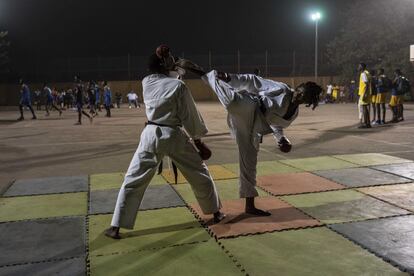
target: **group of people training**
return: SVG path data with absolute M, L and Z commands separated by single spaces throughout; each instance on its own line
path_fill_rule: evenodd
M 82 125 L 82 116 L 86 116 L 90 121 L 92 123 L 94 117 L 98 115 L 98 111 L 101 111 L 101 89 L 99 85 L 93 81 L 88 82 L 86 85 L 81 81 L 79 77 L 75 76 L 73 87 L 70 91 L 74 99 L 70 104 L 75 106 L 78 113 L 78 119 L 75 125 Z M 28 85 L 21 78 L 18 83 L 21 85 L 19 106 L 20 112 L 20 116 L 17 120 L 19 121 L 24 120 L 24 107 L 28 107 L 32 114 L 32 119 L 38 119 L 32 106 L 31 93 Z M 58 105 L 56 101 L 56 95 L 46 82 L 43 85 L 43 94 L 45 97 L 45 103 L 46 117 L 50 114 L 49 110 L 55 109 L 59 112 L 59 116 L 61 116 L 63 107 L 62 105 Z M 107 117 L 111 117 L 112 95 L 111 89 L 106 81 L 102 81 L 103 93 L 103 104 L 105 108 Z M 35 93 L 37 96 L 35 103 L 37 107 L 37 110 L 41 110 L 40 98 L 40 93 Z M 86 102 L 88 106 L 89 112 L 84 111 L 84 105 Z
M 403 114 L 404 108 L 403 104 L 404 100 L 404 95 L 410 92 L 411 88 L 409 80 L 403 75 L 400 69 L 395 69 L 393 79 L 388 78 L 385 74 L 384 69 L 368 72 L 366 64 L 360 62 L 358 69 L 360 73 L 359 88 L 358 94 L 359 96 L 358 107 L 360 124 L 359 128 L 371 128 L 371 125 L 382 125 L 386 123 L 386 103 L 389 93 L 391 93 L 389 107 L 392 113 L 392 118 L 388 123 L 396 123 L 404 120 L 404 116 Z M 370 109 L 372 109 L 373 116 L 373 120 L 370 119 Z
M 188 60 L 173 57 L 168 46 L 162 45 L 157 48 L 155 53 L 150 56 L 148 63 L 148 74 L 142 81 L 144 102 L 148 121 L 142 133 L 139 144 L 130 164 L 119 192 L 110 227 L 104 231 L 106 236 L 116 239 L 121 239 L 120 228 L 133 229 L 137 213 L 145 192 L 159 165 L 165 156 L 169 156 L 191 186 L 200 207 L 204 214 L 211 214 L 215 223 L 219 222 L 226 216 L 220 211 L 222 206 L 214 182 L 204 161 L 210 157 L 211 151 L 200 139 L 208 133 L 207 128 L 190 92 L 185 83 L 180 78 L 188 71 L 198 75 L 214 92 L 228 113 L 228 125 L 238 145 L 240 170 L 239 185 L 239 196 L 245 199 L 245 213 L 256 216 L 270 216 L 269 212 L 256 208 L 255 199 L 258 195 L 256 188 L 256 169 L 259 146 L 264 135 L 272 133 L 281 152 L 289 152 L 293 146 L 283 132 L 298 116 L 299 105 L 304 104 L 316 108 L 322 88 L 315 83 L 309 82 L 299 85 L 295 90 L 283 83 L 261 78 L 253 74 L 230 74 L 213 70 L 207 73 L 200 67 Z

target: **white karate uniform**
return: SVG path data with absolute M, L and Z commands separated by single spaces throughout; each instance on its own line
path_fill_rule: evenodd
M 283 129 L 291 124 L 298 114 L 298 107 L 294 114 L 288 119 L 283 118 L 287 111 L 293 96 L 293 91 L 287 84 L 261 78 L 255 75 L 246 74 L 242 75 L 231 74 L 231 81 L 227 83 L 217 78 L 217 71 L 214 70 L 201 77 L 214 91 L 222 104 L 228 110 L 228 124 L 232 134 L 238 144 L 239 152 L 240 175 L 239 184 L 239 194 L 241 198 L 252 197 L 258 196 L 256 188 L 256 169 L 259 144 L 263 136 L 272 132 L 278 141 L 283 136 Z M 265 112 L 263 113 L 260 108 L 260 102 Z
M 221 207 L 216 188 L 214 183 L 205 164 L 189 140 L 188 134 L 194 139 L 200 138 L 207 133 L 207 129 L 200 114 L 197 110 L 194 101 L 190 92 L 182 81 L 159 74 L 152 74 L 142 80 L 143 93 L 148 121 L 166 126 L 147 125 L 142 132 L 140 142 L 131 162 L 120 190 L 111 224 L 112 226 L 130 229 L 134 227 L 135 219 L 145 191 L 156 172 L 158 166 L 164 156 L 168 156 L 172 159 L 191 186 L 203 212 L 207 214 L 212 214 L 218 211 Z M 183 131 L 180 126 L 183 126 L 188 135 Z

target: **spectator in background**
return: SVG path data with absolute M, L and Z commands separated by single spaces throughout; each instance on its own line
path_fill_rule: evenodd
M 359 91 L 359 105 L 361 109 L 360 110 L 362 111 L 360 115 L 362 115 L 360 119 L 361 123 L 361 125 L 357 128 L 371 128 L 370 117 L 369 106 L 371 102 L 371 77 L 366 65 L 367 64 L 361 63 L 360 63 L 358 67 L 358 71 L 360 72 Z
M 127 95 L 129 107 L 131 110 L 132 106 L 132 104 L 136 107 L 134 108 L 138 108 L 139 105 L 137 99 L 138 101 L 138 97 L 136 93 L 132 90 L 127 94 Z
M 380 68 L 377 72 L 376 85 L 377 96 L 376 100 L 377 110 L 377 124 L 381 124 L 379 125 L 385 124 L 386 110 L 385 104 L 387 95 L 391 86 L 391 81 L 384 73 L 384 69 Z
M 36 110 L 41 110 L 41 94 L 40 90 L 36 90 L 34 93 L 34 103 L 36 106 Z
M 81 81 L 79 77 L 75 76 L 75 82 L 74 89 L 76 96 L 76 106 L 78 114 L 78 122 L 74 124 L 77 125 L 81 125 L 82 123 L 82 115 L 87 116 L 85 117 L 89 118 L 91 124 L 93 121 L 93 117 L 91 116 L 83 110 L 84 97 L 83 86 Z
M 356 92 L 355 81 L 353 80 L 351 80 L 349 87 L 349 94 L 348 96 L 349 102 L 353 103 L 355 99 L 355 90 Z
M 403 103 L 404 97 L 405 94 L 411 91 L 411 86 L 409 80 L 404 76 L 403 75 L 400 69 L 396 69 L 394 73 L 395 76 L 393 81 L 392 98 L 391 96 L 390 106 L 393 112 L 393 119 L 391 122 L 396 123 L 394 122 L 404 121 L 404 117 L 403 113 L 404 109 Z
M 376 74 L 375 70 L 371 70 L 370 72 L 371 80 L 370 85 L 371 83 L 371 105 L 373 113 L 373 119 L 371 123 L 372 125 L 376 125 L 377 123 L 376 119 L 377 115 L 377 91 L 376 87 L 377 83 Z
M 104 104 L 107 114 L 106 112 L 106 117 L 111 117 L 111 111 L 112 97 L 112 93 L 108 84 L 107 81 L 105 81 L 103 82 L 104 90 Z
M 327 103 L 331 103 L 332 101 L 332 94 L 333 88 L 332 84 L 328 84 L 327 87 L 327 89 L 325 101 Z
M 20 112 L 20 116 L 18 119 L 18 121 L 20 121 L 24 120 L 23 109 L 24 106 L 27 106 L 30 110 L 32 114 L 32 119 L 37 119 L 37 118 L 32 107 L 31 102 L 30 94 L 30 90 L 28 86 L 23 80 L 24 79 L 20 79 L 19 82 L 19 83 L 21 86 L 20 95 L 19 108 Z
M 95 90 L 95 112 L 97 108 L 98 111 L 101 111 L 101 100 L 100 89 L 99 85 L 95 82 L 93 81 L 94 86 Z
M 335 85 L 332 88 L 332 100 L 333 102 L 337 102 L 338 101 L 339 93 L 339 89 L 340 89 L 338 85 L 337 84 L 333 84 Z
M 45 116 L 49 116 L 50 114 L 49 110 L 53 110 L 51 109 L 53 108 L 59 112 L 59 116 L 63 115 L 62 114 L 62 110 L 56 106 L 56 101 L 57 97 L 56 93 L 57 93 L 55 89 L 52 91 L 53 90 L 49 87 L 48 87 L 47 83 L 44 83 L 43 87 L 43 91 L 46 96 L 46 102 L 45 106 L 46 112 Z
M 116 92 L 115 94 L 116 106 L 117 108 L 121 108 L 120 107 L 122 100 L 122 94 L 120 92 Z

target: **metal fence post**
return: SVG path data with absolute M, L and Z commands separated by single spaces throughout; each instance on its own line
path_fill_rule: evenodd
M 127 59 L 128 73 L 128 80 L 131 80 L 131 75 L 130 60 L 130 55 L 128 52 Z
M 265 77 L 268 77 L 268 52 L 266 49 L 265 54 Z

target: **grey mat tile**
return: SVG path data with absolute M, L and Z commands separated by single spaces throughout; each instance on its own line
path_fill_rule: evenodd
M 414 215 L 400 217 L 386 218 L 361 222 L 357 222 L 342 224 L 330 225 L 329 227 L 347 237 L 351 240 L 359 244 L 385 259 L 393 264 L 397 265 L 411 273 L 414 273 Z
M 349 169 L 330 170 L 322 171 L 318 171 L 313 173 L 315 174 L 333 181 L 348 187 L 358 187 L 378 185 L 394 184 L 401 183 L 405 183 L 410 182 L 410 180 L 402 177 L 368 168 L 351 168 Z
M 17 180 L 6 192 L 3 196 L 20 196 L 29 195 L 52 194 L 56 193 L 77 192 L 88 191 L 88 176 L 69 176 L 67 177 L 53 177 L 45 178 L 29 179 L 25 179 Z
M 372 168 L 374 168 L 383 171 L 388 172 L 405 177 L 409 178 L 414 180 L 414 163 L 406 163 L 402 164 L 398 164 L 388 165 L 376 166 Z
M 61 275 L 82 276 L 86 275 L 86 264 L 85 257 L 80 257 L 66 260 L 45 262 L 12 266 L 0 267 L 0 275 L 15 276 L 29 275 L 34 276 L 40 276 Z
M 160 186 L 149 186 L 144 195 L 144 197 L 139 210 L 144 210 L 164 208 L 181 206 L 185 206 L 185 204 L 173 189 L 170 185 L 164 185 Z M 97 190 L 91 191 L 90 196 L 90 207 L 89 214 L 104 214 L 113 213 L 118 195 L 119 189 L 111 189 L 109 190 Z
M 0 259 L 0 266 L 15 264 L 19 264 L 64 258 L 77 257 L 85 255 L 85 237 L 86 233 L 85 226 L 85 217 L 72 217 L 13 222 L 0 224 L 0 246 L 1 250 Z

